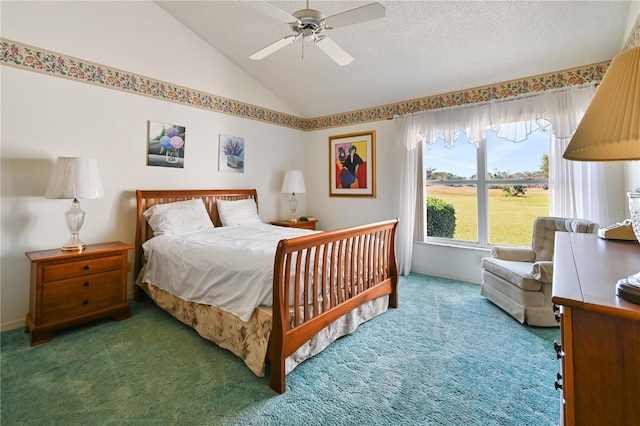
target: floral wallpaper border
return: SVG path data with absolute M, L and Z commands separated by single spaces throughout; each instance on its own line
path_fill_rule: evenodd
M 13 67 L 150 97 L 158 99 L 296 129 L 308 131 L 345 126 L 362 123 L 390 119 L 395 115 L 505 98 L 521 94 L 549 90 L 571 85 L 601 81 L 608 67 L 609 61 L 551 73 L 454 92 L 409 100 L 391 104 L 315 118 L 303 118 L 184 87 L 91 62 L 6 39 L 0 37 L 0 65 Z M 638 44 L 639 32 L 637 24 L 634 33 L 632 33 L 627 44 Z
M 635 47 L 640 46 L 640 14 L 635 22 L 633 27 L 622 51 Z

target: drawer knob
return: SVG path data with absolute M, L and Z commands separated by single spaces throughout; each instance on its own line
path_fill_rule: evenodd
M 90 269 L 90 265 L 85 265 L 84 268 L 84 270 L 89 270 Z
M 83 300 L 83 305 L 85 305 L 89 304 L 89 300 L 85 300 L 87 299 Z
M 83 283 L 84 287 L 87 287 L 91 284 L 89 283 L 91 282 L 87 281 Z

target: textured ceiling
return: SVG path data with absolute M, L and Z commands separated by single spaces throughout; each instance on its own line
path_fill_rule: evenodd
M 355 59 L 351 64 L 340 67 L 313 44 L 304 42 L 304 58 L 301 39 L 260 61 L 249 60 L 250 55 L 271 43 L 292 33 L 288 25 L 260 12 L 244 1 L 156 1 L 157 4 L 274 93 L 302 117 L 308 118 L 334 114 L 526 77 L 609 60 L 619 52 L 626 38 L 625 30 L 629 1 L 379 1 L 386 9 L 386 17 L 324 32 Z M 372 3 L 368 1 L 311 1 L 309 7 L 320 11 L 327 16 Z M 289 13 L 306 8 L 305 1 L 274 1 L 268 2 Z

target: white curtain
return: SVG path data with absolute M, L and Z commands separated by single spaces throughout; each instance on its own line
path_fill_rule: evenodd
M 411 117 L 405 116 L 396 119 L 397 133 L 403 136 L 401 140 L 399 172 L 398 192 L 399 222 L 396 234 L 396 243 L 399 273 L 403 275 L 409 274 L 411 267 L 411 263 L 414 234 L 422 232 L 423 202 L 418 204 L 416 200 L 424 200 L 422 180 L 422 158 L 424 137 L 422 137 L 418 122 Z
M 485 138 L 488 129 L 495 129 L 499 136 L 514 142 L 523 141 L 540 126 L 553 132 L 550 154 L 550 214 L 565 217 L 578 217 L 602 222 L 602 212 L 594 211 L 594 206 L 603 206 L 604 189 L 601 164 L 597 163 L 584 163 L 570 162 L 562 159 L 563 152 L 592 99 L 596 89 L 594 84 L 577 86 L 480 104 L 439 109 L 395 117 L 397 142 L 401 147 L 402 153 L 399 166 L 399 213 L 400 223 L 397 235 L 397 249 L 400 273 L 406 276 L 410 271 L 414 235 L 424 235 L 417 232 L 416 223 L 424 227 L 422 209 L 425 202 L 422 175 L 422 140 L 430 146 L 440 138 L 447 147 L 453 147 L 462 129 L 466 134 L 469 142 L 477 146 Z

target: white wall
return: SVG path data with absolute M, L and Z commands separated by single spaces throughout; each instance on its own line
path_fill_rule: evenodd
M 284 171 L 295 166 L 306 173 L 306 149 L 304 132 L 254 121 L 3 66 L 0 74 L 2 91 L 1 166 L 1 232 L 0 323 L 3 330 L 22 326 L 28 309 L 29 277 L 30 264 L 24 252 L 59 247 L 69 237 L 63 214 L 70 207 L 70 200 L 51 200 L 43 197 L 56 156 L 84 156 L 97 158 L 105 191 L 105 198 L 80 201 L 87 214 L 80 236 L 87 244 L 117 240 L 134 243 L 135 189 L 232 188 L 254 188 L 258 190 L 261 218 L 266 221 L 288 217 L 287 195 L 279 192 Z M 46 2 L 40 3 L 2 2 L 2 37 L 190 87 L 286 112 L 288 108 L 274 96 L 150 2 Z M 187 128 L 184 170 L 146 166 L 147 120 L 183 125 Z M 217 172 L 219 133 L 245 137 L 246 147 L 245 174 Z M 301 197 L 299 211 L 306 213 L 306 199 Z M 177 60 L 173 65 L 167 63 L 168 57 Z

